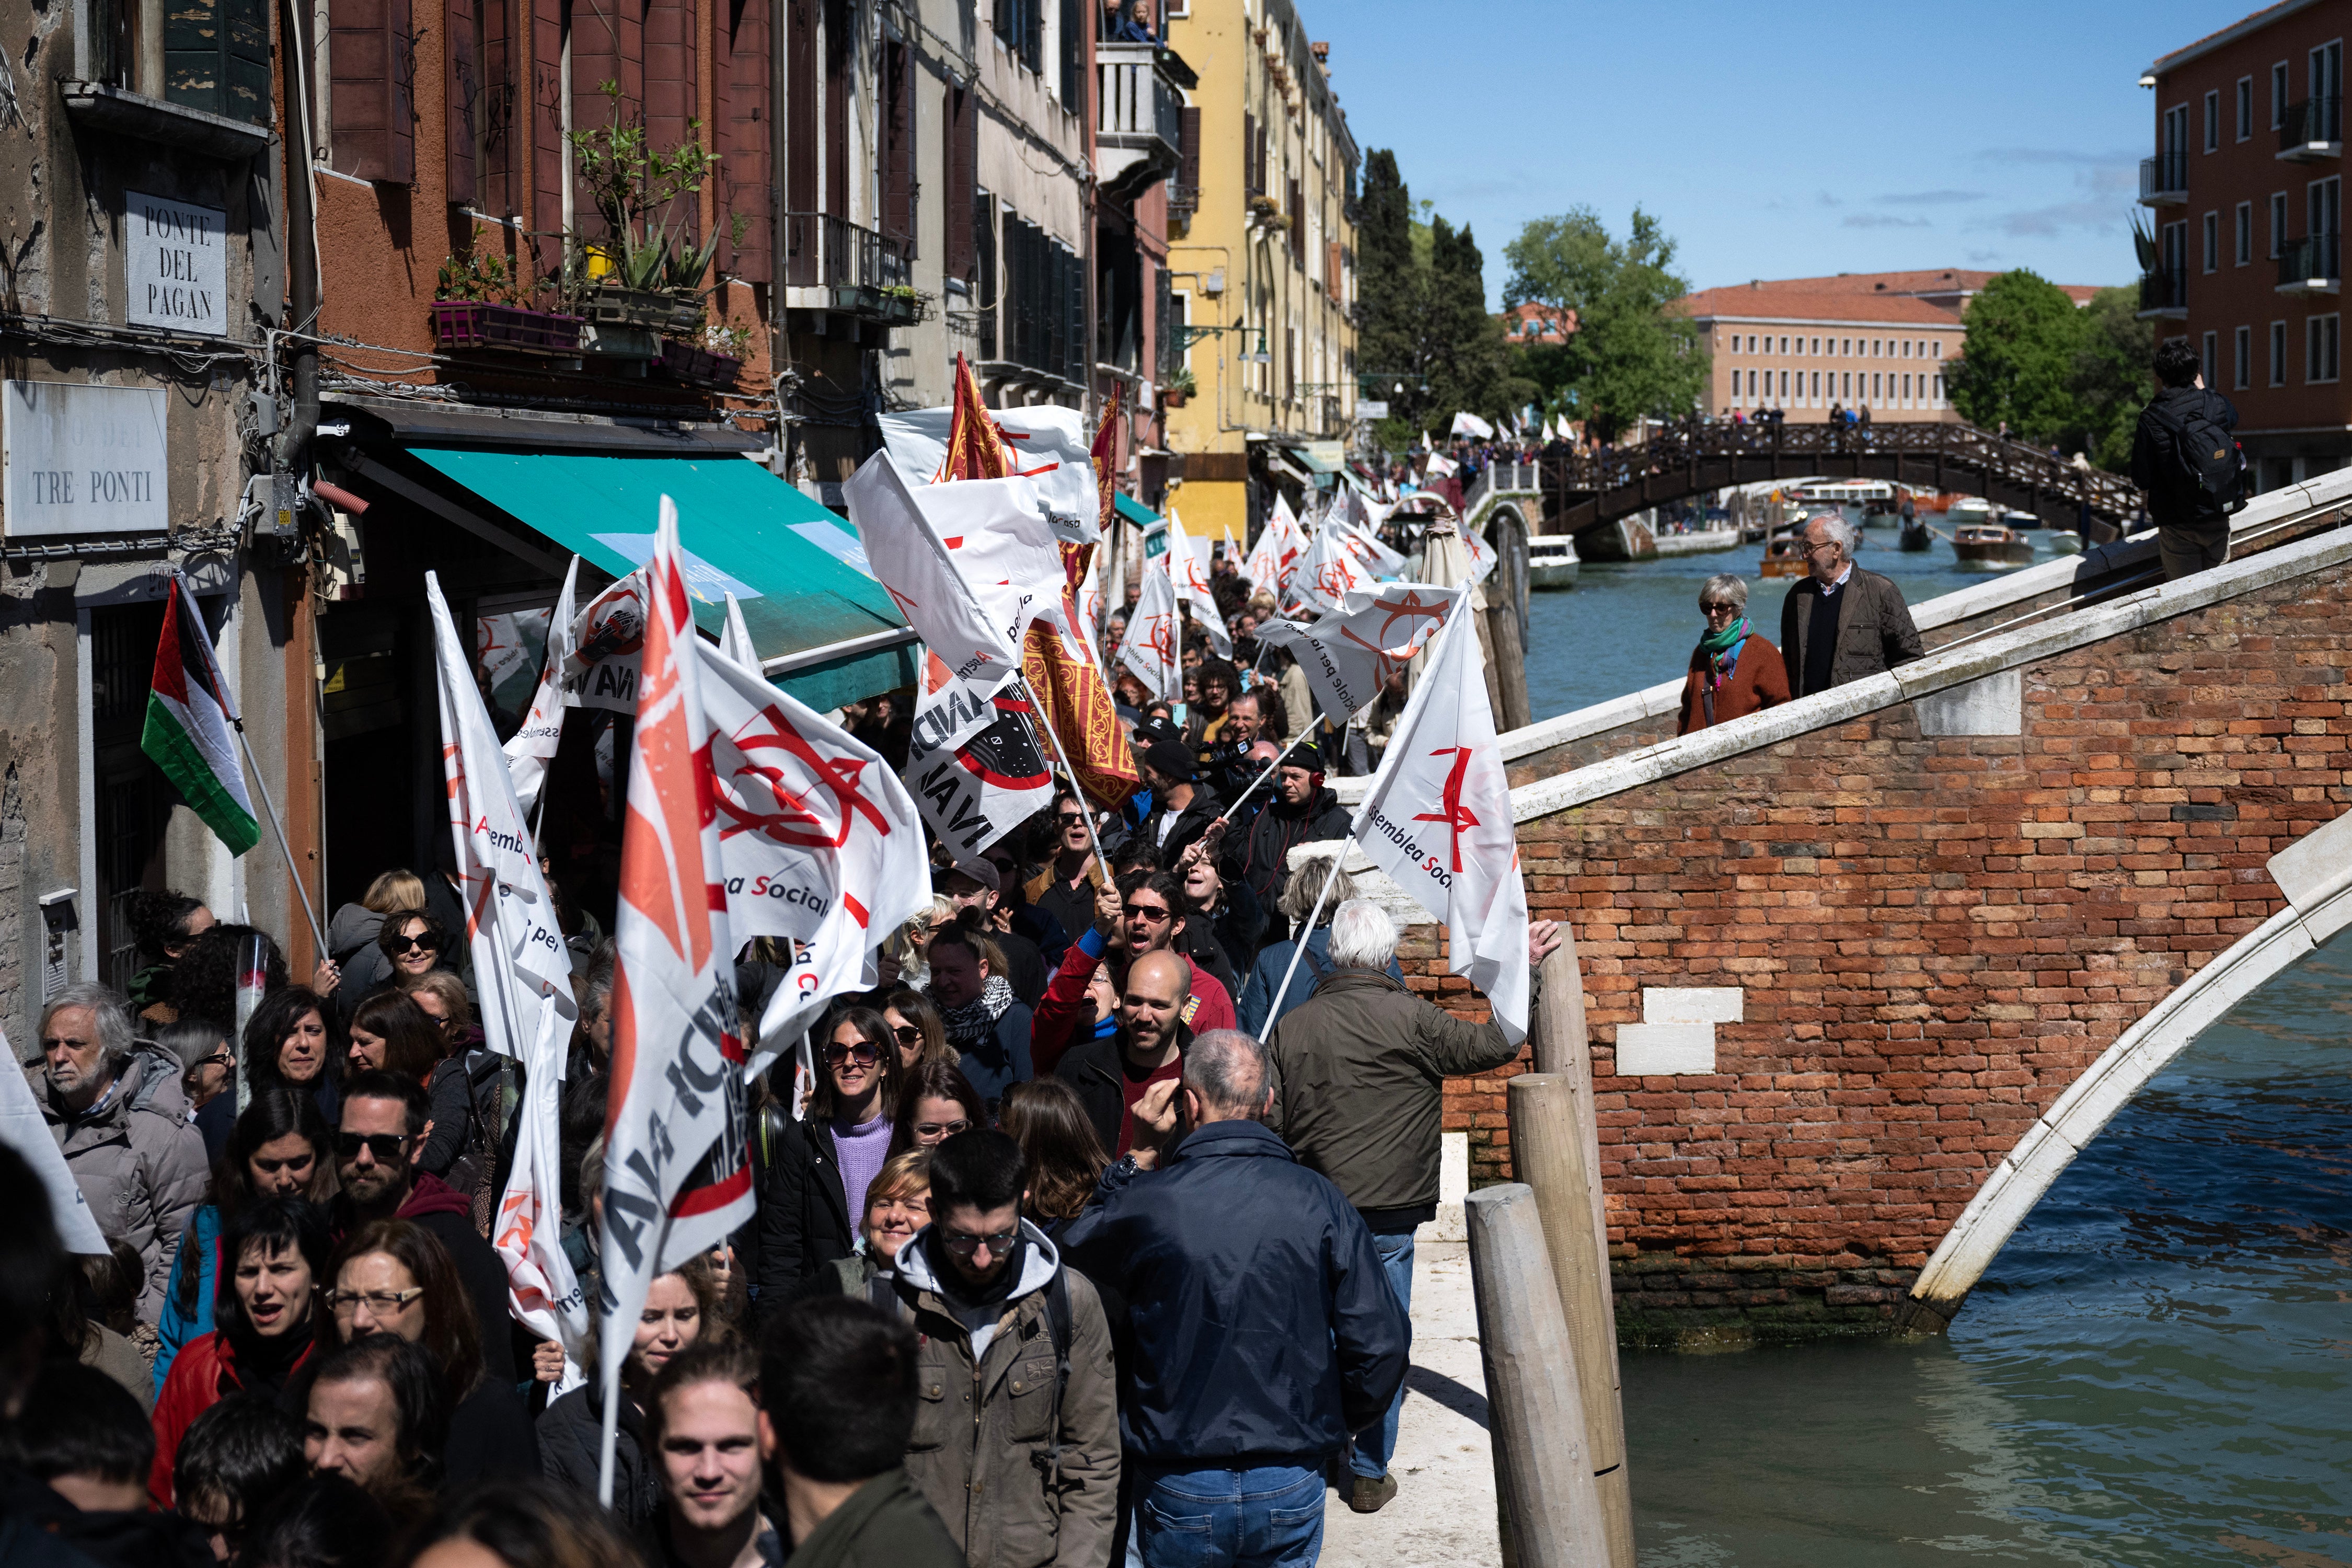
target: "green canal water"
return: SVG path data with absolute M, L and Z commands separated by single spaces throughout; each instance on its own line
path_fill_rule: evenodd
M 1642 1568 L 1894 1568 L 1968 1561 L 2082 1564 L 2352 1566 L 2352 932 L 2254 995 L 2179 1057 L 2063 1174 L 1998 1258 L 1946 1337 L 1912 1342 L 1862 1342 L 1696 1356 L 1629 1352 L 1622 1368 Z M 1530 705 L 1538 717 L 1569 710 L 1677 675 L 1700 628 L 1696 592 L 1713 571 L 1752 573 L 1760 546 L 1633 567 L 1586 565 L 1577 591 L 1540 595 L 1530 610 Z M 1905 557 L 1874 530 L 1862 562 L 1894 577 L 1914 602 L 1976 580 L 1938 552 Z M 1755 582 L 1750 613 L 1774 636 L 1781 585 Z

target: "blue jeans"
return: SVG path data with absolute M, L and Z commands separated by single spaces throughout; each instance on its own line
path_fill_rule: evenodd
M 1326 1480 L 1321 1469 L 1295 1465 L 1241 1469 L 1221 1468 L 1150 1472 L 1139 1479 L 1138 1513 L 1143 1562 L 1149 1568 L 1311 1568 L 1318 1559 L 1323 1533 Z
M 1396 1445 L 1404 1390 L 1402 1384 L 1379 1425 L 1356 1435 L 1356 1443 L 1349 1458 L 1349 1468 L 1355 1476 L 1376 1479 L 1386 1475 Z M 1407 1230 L 1395 1232 L 1372 1232 L 1373 1244 L 1391 1289 L 1409 1318 L 1414 1258 L 1414 1232 Z

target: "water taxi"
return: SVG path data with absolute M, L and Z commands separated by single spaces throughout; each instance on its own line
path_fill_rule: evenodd
M 1759 576 L 1767 578 L 1805 575 L 1808 569 L 1804 542 L 1796 533 L 1790 532 L 1775 536 L 1767 542 L 1767 550 L 1759 568 Z
M 2000 523 L 1966 523 L 1955 529 L 1952 537 L 1956 556 L 1961 565 L 2007 569 L 2030 563 L 2033 555 L 2033 542 L 2015 530 Z
M 1576 586 L 1580 563 L 1572 535 L 1532 535 L 1528 541 L 1528 580 L 1530 590 L 1570 589 Z

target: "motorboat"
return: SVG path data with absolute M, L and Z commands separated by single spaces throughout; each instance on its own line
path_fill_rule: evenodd
M 1759 575 L 1765 578 L 1799 576 L 1806 574 L 1808 570 L 1804 542 L 1793 531 L 1774 536 L 1767 542 L 1766 552 L 1759 567 Z
M 1527 541 L 1528 582 L 1530 590 L 1571 589 L 1576 586 L 1580 563 L 1572 535 L 1563 533 L 1555 535 L 1534 535 Z
M 2002 570 L 2031 563 L 2033 554 L 2032 542 L 2016 530 L 2000 523 L 1966 523 L 1954 530 L 1952 537 L 1957 558 L 1961 565 Z

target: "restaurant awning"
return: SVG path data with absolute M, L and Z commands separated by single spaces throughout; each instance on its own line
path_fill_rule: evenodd
M 914 637 L 881 585 L 864 572 L 856 534 L 841 519 L 756 463 L 736 456 L 662 457 L 455 449 L 411 446 L 411 454 L 458 484 L 617 578 L 639 568 L 650 556 L 662 495 L 676 502 L 698 626 L 715 637 L 724 625 L 724 593 L 733 591 L 771 679 L 820 711 L 915 683 Z
M 1160 515 L 1123 491 L 1114 492 L 1114 507 L 1118 515 L 1141 527 L 1149 528 L 1159 525 L 1162 521 Z

